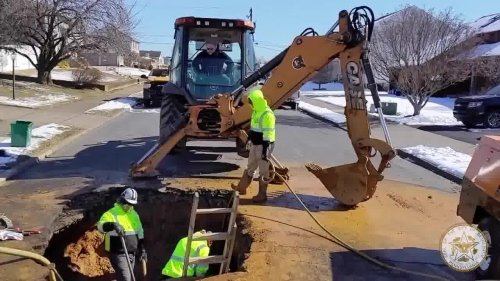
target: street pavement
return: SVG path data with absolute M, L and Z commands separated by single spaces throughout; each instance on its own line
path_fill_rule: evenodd
M 432 126 L 414 126 L 415 128 L 436 134 L 437 134 L 453 139 L 473 144 L 479 143 L 481 136 L 486 135 L 500 135 L 500 129 L 494 129 L 484 128 L 479 126 L 474 128 L 467 128 L 464 126 Z

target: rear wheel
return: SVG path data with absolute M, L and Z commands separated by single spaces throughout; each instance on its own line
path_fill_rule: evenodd
M 161 106 L 160 117 L 160 132 L 159 141 L 160 145 L 165 143 L 176 132 L 187 124 L 187 117 L 185 114 L 186 112 L 184 100 L 182 97 L 175 95 L 165 95 L 162 100 Z M 172 151 L 174 153 L 179 152 L 185 149 L 186 140 L 185 138 L 176 145 Z
M 500 223 L 496 219 L 491 217 L 488 217 L 480 221 L 478 227 L 484 235 L 488 243 L 488 254 L 486 258 L 480 265 L 476 270 L 476 274 L 477 278 L 482 279 L 488 279 L 492 278 L 495 280 L 500 280 Z

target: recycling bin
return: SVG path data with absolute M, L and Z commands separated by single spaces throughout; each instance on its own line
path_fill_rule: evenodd
M 33 124 L 32 122 L 28 121 L 27 121 L 18 120 L 12 123 L 11 124 L 11 146 L 14 147 L 26 147 L 31 145 L 32 128 Z

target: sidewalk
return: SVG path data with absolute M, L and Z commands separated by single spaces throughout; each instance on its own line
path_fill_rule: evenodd
M 14 106 L 0 105 L 0 112 L 2 112 L 0 119 L 0 142 L 3 141 L 4 145 L 10 141 L 10 125 L 13 121 L 20 120 L 33 122 L 33 129 L 42 127 L 48 124 L 54 124 L 67 127 L 67 131 L 59 136 L 43 142 L 40 148 L 35 149 L 26 155 L 26 159 L 17 163 L 9 169 L 0 169 L 0 185 L 9 178 L 42 159 L 56 149 L 74 139 L 89 130 L 98 127 L 116 116 L 123 111 L 118 109 L 107 112 L 86 113 L 86 111 L 102 104 L 110 100 L 121 97 L 137 96 L 142 90 L 142 85 L 139 84 L 111 92 L 103 92 L 96 95 L 91 95 L 75 102 L 60 103 L 55 105 L 38 108 L 26 108 Z
M 393 148 L 397 150 L 399 157 L 408 159 L 417 164 L 435 172 L 448 179 L 460 184 L 462 180 L 462 176 L 453 171 L 431 162 L 411 152 L 419 149 L 434 149 L 435 152 L 443 151 L 452 153 L 455 152 L 459 155 L 464 156 L 472 156 L 475 146 L 471 144 L 453 139 L 440 135 L 421 130 L 405 125 L 387 121 L 386 120 Z M 315 99 L 307 97 L 301 97 L 302 101 L 308 104 L 323 108 L 344 116 L 344 107 L 337 106 Z M 372 137 L 385 140 L 385 136 L 378 120 L 375 116 L 369 116 L 372 130 Z M 306 113 L 334 124 L 340 127 L 345 127 L 345 123 L 339 123 L 331 121 L 340 118 L 328 118 L 328 120 L 309 110 Z

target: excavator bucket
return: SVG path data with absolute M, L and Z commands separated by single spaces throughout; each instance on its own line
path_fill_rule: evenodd
M 341 203 L 348 206 L 353 206 L 370 198 L 376 189 L 377 177 L 370 175 L 367 166 L 367 158 L 354 163 L 331 167 L 324 169 L 315 164 L 307 164 L 306 166 L 307 170 L 316 176 L 333 196 L 337 200 Z

